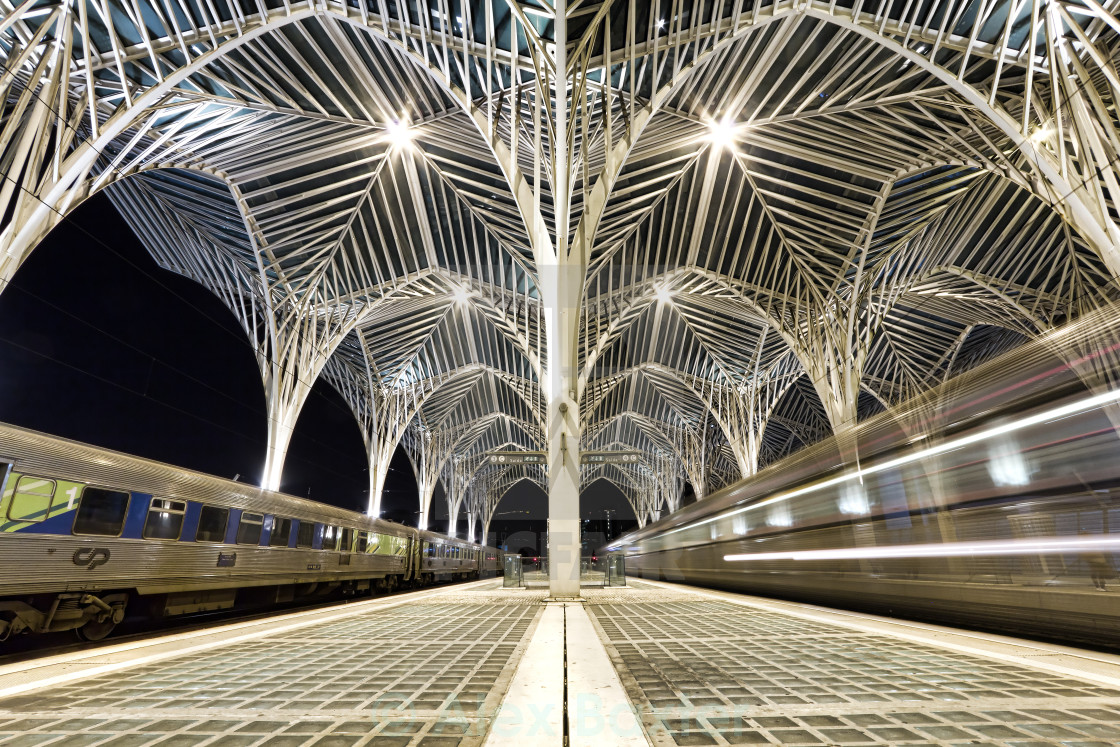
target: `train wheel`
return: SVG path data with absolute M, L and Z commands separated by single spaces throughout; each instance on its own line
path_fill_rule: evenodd
M 80 640 L 87 641 L 99 641 L 107 637 L 115 628 L 117 623 L 110 618 L 102 622 L 91 620 L 80 627 L 75 629 L 75 633 Z

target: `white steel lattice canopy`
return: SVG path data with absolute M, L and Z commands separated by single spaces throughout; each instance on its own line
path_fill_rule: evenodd
M 584 466 L 572 485 L 607 479 L 625 492 L 642 523 L 677 505 L 686 482 L 701 496 L 796 449 L 1117 296 L 1120 0 L 694 1 L 213 0 L 0 0 L 0 173 L 0 284 L 7 281 L 43 236 L 83 199 L 104 189 L 162 265 L 204 284 L 228 304 L 257 350 L 270 418 L 265 485 L 278 486 L 290 433 L 312 384 L 323 376 L 348 400 L 364 432 L 370 461 L 370 510 L 376 514 L 388 461 L 402 444 L 416 465 L 424 524 L 440 482 L 454 517 L 462 507 L 484 530 L 501 495 L 522 478 L 553 486 L 567 449 L 637 449 L 647 456 L 637 464 Z M 494 465 L 481 456 L 494 449 L 549 450 L 551 467 Z

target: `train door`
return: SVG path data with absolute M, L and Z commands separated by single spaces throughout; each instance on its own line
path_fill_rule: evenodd
M 351 554 L 353 550 L 355 541 L 356 530 L 347 527 L 341 529 L 340 540 L 338 547 L 339 557 L 338 562 L 339 566 L 349 566 L 351 563 Z
M 414 579 L 417 583 L 422 583 L 424 579 L 424 566 L 425 560 L 424 556 L 428 543 L 425 541 L 421 541 L 420 537 L 418 533 L 414 533 L 411 537 L 413 549 L 414 567 L 413 569 Z
M 406 558 L 404 580 L 411 581 L 416 578 L 416 573 L 417 561 L 416 557 L 417 553 L 417 544 L 414 536 L 410 535 L 406 538 Z

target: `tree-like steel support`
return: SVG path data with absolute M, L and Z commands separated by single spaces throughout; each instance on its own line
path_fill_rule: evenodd
M 480 453 L 496 447 L 547 450 L 553 594 L 578 594 L 579 490 L 597 472 L 581 471 L 578 452 L 589 445 L 638 448 L 649 454 L 640 466 L 610 473 L 644 522 L 675 506 L 685 476 L 701 497 L 825 432 L 846 432 L 873 407 L 890 406 L 984 357 L 972 341 L 987 328 L 1006 330 L 986 351 L 1117 300 L 1120 253 L 1116 47 L 1118 4 L 945 0 L 896 8 L 880 3 L 663 4 L 661 20 L 632 3 L 556 4 L 543 27 L 517 4 L 464 3 L 456 20 L 435 0 L 410 16 L 384 5 L 295 2 L 276 8 L 204 3 L 187 16 L 144 1 L 130 11 L 85 0 L 14 4 L 0 0 L 0 292 L 40 240 L 84 199 L 106 190 L 162 265 L 205 284 L 235 312 L 257 354 L 269 415 L 263 486 L 279 487 L 287 447 L 304 401 L 321 374 L 344 395 L 360 424 L 370 463 L 368 511 L 377 516 L 389 461 L 421 421 L 440 448 L 421 445 L 423 507 L 450 458 L 471 466 L 468 481 L 452 490 L 487 530 L 501 492 L 530 473 L 481 466 Z M 274 59 L 265 43 L 281 35 L 295 66 Z

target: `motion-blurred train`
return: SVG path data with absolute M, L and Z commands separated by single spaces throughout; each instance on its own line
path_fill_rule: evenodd
M 839 435 L 805 449 L 724 490 L 615 541 L 605 551 L 624 553 L 630 574 L 956 625 L 1120 648 L 1120 585 L 1117 581 L 1120 533 L 1120 321 L 1113 314 L 1091 317 L 1038 338 Z
M 140 606 L 142 614 L 160 617 L 234 608 L 235 604 L 267 605 L 334 594 L 351 595 L 443 580 L 467 580 L 500 572 L 500 550 L 373 518 L 342 509 L 6 425 L 0 428 L 0 642 L 15 633 L 73 630 L 88 641 L 105 637 L 124 617 L 127 608 Z

